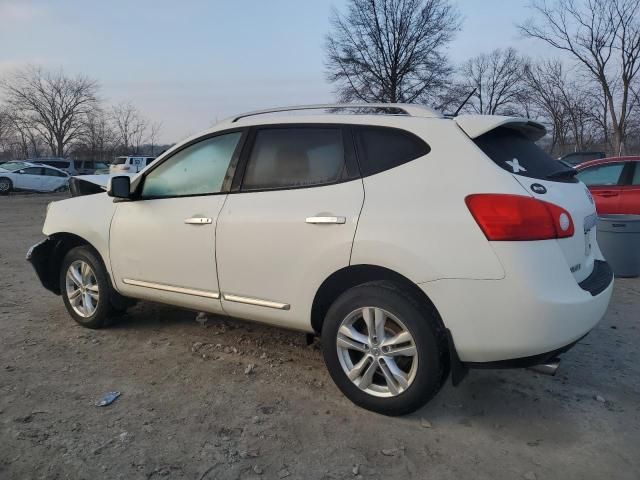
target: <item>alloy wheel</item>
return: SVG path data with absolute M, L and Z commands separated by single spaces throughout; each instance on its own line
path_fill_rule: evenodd
M 95 312 L 97 308 L 99 299 L 99 288 L 96 276 L 91 266 L 86 262 L 82 260 L 77 260 L 70 264 L 67 270 L 65 280 L 67 297 L 72 308 L 78 315 L 84 318 L 91 317 Z
M 379 397 L 394 397 L 407 390 L 415 378 L 418 365 L 418 353 L 414 339 L 409 330 L 399 318 L 384 309 L 366 306 L 352 312 L 343 319 L 339 328 L 336 341 L 339 360 L 344 372 L 354 385 L 367 393 Z

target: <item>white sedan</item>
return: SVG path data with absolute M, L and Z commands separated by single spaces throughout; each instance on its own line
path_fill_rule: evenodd
M 29 162 L 9 162 L 0 166 L 0 194 L 6 194 L 13 190 L 26 190 L 43 192 L 62 191 L 68 189 L 69 179 L 69 174 L 59 169 L 52 167 Z

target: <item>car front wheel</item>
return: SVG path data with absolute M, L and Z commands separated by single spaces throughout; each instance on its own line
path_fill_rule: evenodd
M 5 195 L 9 193 L 12 189 L 13 185 L 10 179 L 5 177 L 1 177 L 3 178 L 0 178 L 0 195 Z
M 80 246 L 70 250 L 64 258 L 60 272 L 60 290 L 67 310 L 77 323 L 83 326 L 94 329 L 101 328 L 109 324 L 114 312 L 111 303 L 111 286 L 104 267 L 101 261 L 90 247 Z
M 437 319 L 437 312 L 424 306 L 398 285 L 390 282 L 382 281 L 368 283 L 352 288 L 341 295 L 329 309 L 322 330 L 322 343 L 324 360 L 335 383 L 350 400 L 361 407 L 387 415 L 403 415 L 416 410 L 429 401 L 439 390 L 446 375 L 447 365 L 444 331 Z

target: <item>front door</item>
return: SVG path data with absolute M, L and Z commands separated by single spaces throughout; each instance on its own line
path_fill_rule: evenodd
M 625 163 L 620 162 L 595 165 L 586 168 L 578 173 L 578 178 L 586 184 L 593 195 L 596 206 L 598 215 L 615 214 L 620 214 L 620 195 L 621 191 L 620 182 Z
M 226 197 L 223 187 L 229 165 L 240 142 L 242 132 L 236 131 L 207 138 L 188 145 L 163 161 L 145 175 L 139 188 L 139 199 L 118 204 L 111 226 L 110 245 L 112 268 L 116 287 L 122 294 L 138 298 L 164 302 L 204 311 L 221 312 L 221 307 L 215 258 L 215 240 L 217 219 Z
M 216 248 L 223 308 L 227 314 L 304 330 L 310 329 L 310 310 L 316 290 L 330 274 L 349 265 L 352 244 L 364 196 L 363 185 L 355 167 L 349 131 L 339 126 L 322 126 L 288 125 L 256 128 L 248 138 L 249 147 L 243 155 L 239 168 L 244 174 L 240 185 L 234 185 L 236 191 L 229 194 L 218 220 Z

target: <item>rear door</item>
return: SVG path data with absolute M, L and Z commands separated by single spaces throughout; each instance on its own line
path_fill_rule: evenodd
M 582 182 L 586 184 L 594 197 L 596 204 L 596 209 L 600 215 L 615 214 L 621 214 L 621 198 L 623 178 L 623 173 L 625 170 L 625 162 L 610 162 L 608 163 L 593 165 L 580 170 L 577 176 Z
M 64 186 L 68 181 L 68 176 L 64 173 L 58 170 L 51 168 L 43 167 L 43 190 L 52 191 Z
M 352 244 L 364 197 L 363 184 L 357 172 L 349 128 L 338 125 L 296 125 L 254 127 L 240 163 L 233 190 L 229 195 L 218 220 L 216 252 L 223 308 L 229 314 L 303 330 L 310 329 L 310 311 L 315 292 L 330 274 L 349 265 Z
M 576 171 L 551 157 L 534 143 L 533 138 L 539 138 L 539 134 L 533 134 L 528 125 L 522 128 L 520 124 L 510 125 L 506 124 L 489 131 L 474 139 L 475 143 L 500 167 L 510 172 L 528 194 L 543 201 L 550 202 L 563 208 L 569 212 L 574 224 L 575 232 L 572 237 L 555 240 L 561 247 L 567 263 L 577 282 L 584 280 L 593 271 L 596 216 L 594 201 L 586 186 L 575 177 Z
M 640 161 L 630 161 L 626 163 L 626 169 L 623 175 L 624 181 L 620 188 L 620 200 L 619 209 L 621 214 L 627 214 L 640 215 Z

